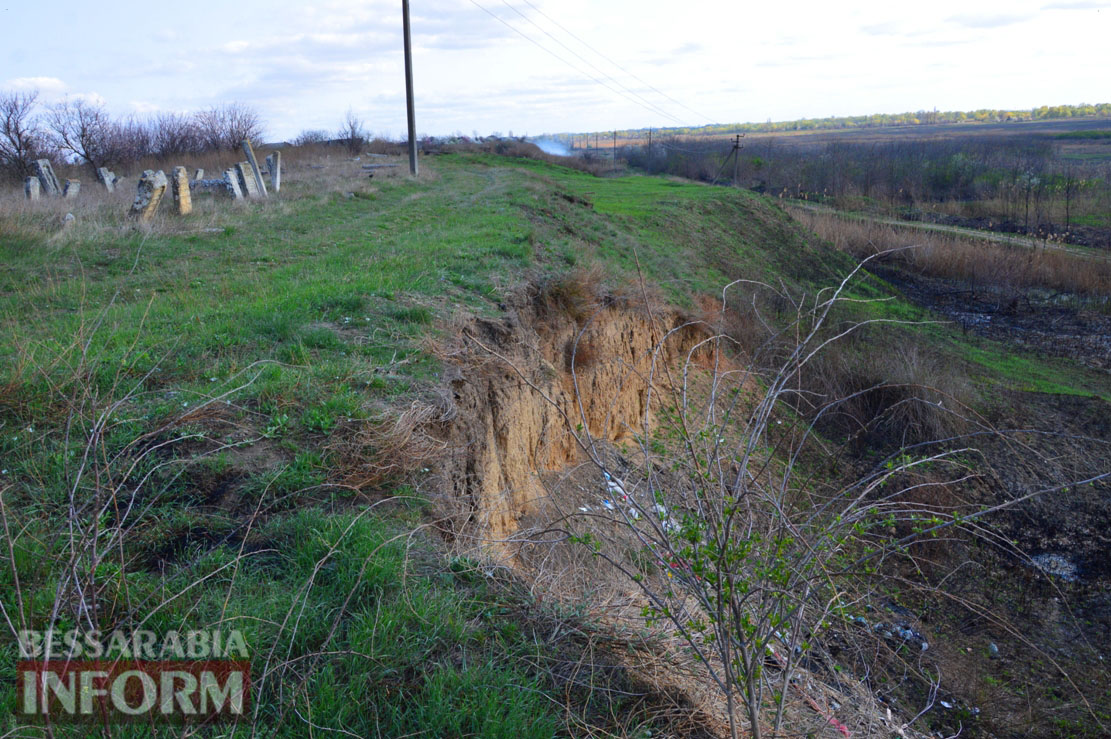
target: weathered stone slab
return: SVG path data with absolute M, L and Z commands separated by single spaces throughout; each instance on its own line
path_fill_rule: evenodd
M 223 179 L 229 194 L 233 199 L 238 200 L 243 199 L 243 193 L 239 182 L 238 173 L 235 168 L 230 168 L 224 171 Z
M 266 158 L 266 162 L 269 172 L 272 190 L 276 193 L 280 192 L 281 176 L 281 151 L 275 151 Z
M 191 194 L 188 174 L 185 166 L 178 166 L 173 169 L 170 179 L 171 183 L 172 195 L 178 215 L 189 215 L 192 211 Z
M 268 193 L 249 139 L 244 139 L 241 144 L 247 158 L 249 167 L 249 173 L 255 181 L 256 189 L 257 192 L 252 197 L 268 197 Z
M 241 187 L 246 197 L 252 198 L 256 198 L 260 197 L 256 181 L 250 167 L 249 162 L 240 162 L 237 166 L 237 173 L 239 177 Z
M 42 189 L 48 196 L 57 196 L 61 195 L 61 187 L 50 162 L 48 159 L 40 159 L 35 162 L 36 172 L 41 184 Z
M 156 172 L 149 170 L 145 170 L 140 178 L 137 187 L 137 196 L 130 210 L 131 217 L 136 218 L 141 222 L 149 222 L 157 211 L 159 205 L 165 193 L 168 183 L 164 172 L 160 170 Z
M 114 173 L 104 167 L 101 167 L 96 169 L 98 179 L 105 187 L 108 192 L 114 192 L 116 177 Z
M 41 195 L 41 184 L 39 178 L 35 176 L 27 176 L 24 181 L 24 189 L 26 200 L 36 201 L 40 199 Z
M 197 168 L 195 171 L 193 181 L 200 181 L 204 180 L 205 169 L 201 168 Z
M 64 199 L 72 199 L 76 198 L 80 190 L 80 181 L 73 179 L 67 179 L 64 188 Z

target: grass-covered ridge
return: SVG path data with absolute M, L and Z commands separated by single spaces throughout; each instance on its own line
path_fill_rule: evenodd
M 834 282 L 853 267 L 853 259 L 813 238 L 770 200 L 752 193 L 652 177 L 601 178 L 532 160 L 451 154 L 428 160 L 423 178 L 365 181 L 359 172 L 317 193 L 307 170 L 289 172 L 282 197 L 242 208 L 212 207 L 212 228 L 199 231 L 172 220 L 148 233 L 86 223 L 61 234 L 27 216 L 0 225 L 0 489 L 13 546 L 9 557 L 0 550 L 0 601 L 13 621 L 47 626 L 68 560 L 67 523 L 124 527 L 112 548 L 87 550 L 78 564 L 94 584 L 93 613 L 103 629 L 129 623 L 159 607 L 151 622 L 166 630 L 230 623 L 249 631 L 257 676 L 282 663 L 260 695 L 260 719 L 278 734 L 302 735 L 306 720 L 364 735 L 400 735 L 420 728 L 434 735 L 547 736 L 588 725 L 627 735 L 666 724 L 648 710 L 658 697 L 629 681 L 615 656 L 605 674 L 615 690 L 594 692 L 553 667 L 593 649 L 591 614 L 567 614 L 526 597 L 502 572 L 445 557 L 429 524 L 419 468 L 412 479 L 384 477 L 368 487 L 343 484 L 347 460 L 338 441 L 387 417 L 436 382 L 439 365 L 425 345 L 457 311 L 495 314 L 502 297 L 525 283 L 599 262 L 615 284 L 645 281 L 681 309 L 739 276 L 807 292 Z M 1099 393 L 1093 374 L 1066 362 L 1013 357 L 1004 347 L 973 344 L 930 327 L 902 330 L 1010 387 L 1083 394 Z M 927 316 L 903 300 L 861 307 L 866 316 L 912 321 Z M 863 275 L 854 297 L 891 296 L 884 282 Z M 0 664 L 0 700 L 14 701 L 13 660 Z M 136 517 L 124 521 L 113 501 L 138 500 Z M 70 599 L 57 626 L 78 625 Z

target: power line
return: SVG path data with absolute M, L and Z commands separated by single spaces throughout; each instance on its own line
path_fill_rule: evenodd
M 468 1 L 528 41 L 591 80 L 604 87 L 611 92 L 618 94 L 632 102 L 654 113 L 658 112 L 636 99 L 631 97 L 622 91 L 611 87 L 601 80 L 578 67 L 555 52 L 540 43 L 522 31 L 474 0 Z M 671 116 L 667 116 L 674 120 L 678 120 Z
M 655 87 L 627 69 L 582 39 L 536 6 L 528 0 L 523 0 L 523 2 L 549 21 L 596 54 L 658 94 L 699 117 L 700 119 L 707 120 L 716 125 L 722 125 L 713 118 L 698 112 Z
M 505 5 L 581 61 L 586 64 L 604 77 L 636 97 L 646 105 L 660 114 L 683 126 L 683 121 L 645 98 L 638 93 L 611 76 L 560 40 L 519 10 L 511 5 L 507 0 L 501 0 Z

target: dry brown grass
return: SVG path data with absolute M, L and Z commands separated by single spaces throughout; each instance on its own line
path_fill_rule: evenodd
M 798 220 L 839 249 L 860 259 L 893 249 L 902 249 L 883 258 L 925 275 L 1011 290 L 1045 289 L 1085 296 L 1111 296 L 1111 258 L 1078 254 L 1061 248 L 1014 246 L 867 221 L 846 219 L 837 215 L 793 208 L 792 213 Z
M 151 223 L 138 226 L 127 214 L 135 197 L 137 177 L 117 171 L 124 178 L 110 194 L 85 167 L 56 167 L 59 179 L 73 178 L 81 180 L 81 190 L 75 199 L 44 197 L 34 203 L 25 199 L 21 185 L 0 189 L 0 238 L 11 239 L 48 237 L 52 243 L 116 238 L 131 233 L 137 228 L 154 233 L 194 233 L 238 226 L 250 212 L 282 212 L 290 200 L 336 193 L 369 193 L 407 177 L 407 166 L 402 158 L 361 157 L 357 160 L 341 147 L 315 145 L 303 147 L 290 147 L 282 150 L 282 187 L 280 195 L 263 200 L 232 200 L 219 191 L 193 191 L 193 213 L 184 217 L 176 215 L 170 193 L 166 193 L 157 215 Z M 175 166 L 185 166 L 191 178 L 197 168 L 204 168 L 206 179 L 220 179 L 223 171 L 243 159 L 241 152 L 209 152 L 204 154 L 183 156 L 168 161 L 144 160 L 136 165 L 137 169 L 160 169 L 168 173 Z M 373 179 L 361 166 L 368 163 L 393 164 L 397 167 L 375 170 Z M 433 180 L 437 175 L 426 166 L 421 169 L 420 180 Z M 272 151 L 261 147 L 255 152 L 262 159 Z M 66 214 L 73 214 L 74 220 L 67 224 Z
M 425 465 L 432 464 L 444 450 L 445 444 L 429 435 L 428 428 L 443 420 L 443 412 L 435 407 L 415 400 L 408 408 L 396 414 L 392 411 L 379 419 L 358 422 L 355 426 L 339 429 L 328 448 L 335 456 L 339 483 L 361 491 L 382 487 Z

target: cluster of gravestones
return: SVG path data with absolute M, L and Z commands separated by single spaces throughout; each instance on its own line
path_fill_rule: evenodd
M 78 195 L 80 188 L 80 180 L 67 179 L 64 186 L 60 184 L 49 160 L 45 159 L 40 159 L 35 162 L 36 175 L 25 178 L 24 185 L 25 197 L 30 200 L 39 200 L 42 194 L 49 196 L 70 199 L 74 198 Z
M 203 168 L 197 170 L 191 182 L 184 166 L 175 167 L 168 179 L 163 171 L 145 170 L 138 181 L 136 198 L 129 211 L 130 216 L 144 223 L 154 217 L 168 187 L 171 191 L 177 214 L 186 215 L 192 212 L 191 188 L 224 190 L 232 199 L 268 197 L 267 188 L 250 142 L 246 138 L 241 145 L 248 160 L 224 171 L 222 179 L 205 180 Z M 80 187 L 79 180 L 67 180 L 63 189 L 59 184 L 49 160 L 41 159 L 36 162 L 37 176 L 26 177 L 24 185 L 27 200 L 38 200 L 44 191 L 47 196 L 76 197 Z M 279 192 L 281 183 L 281 154 L 276 151 L 264 159 L 273 192 Z M 102 167 L 97 170 L 98 178 L 110 193 L 121 179 L 108 169 Z

